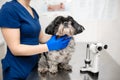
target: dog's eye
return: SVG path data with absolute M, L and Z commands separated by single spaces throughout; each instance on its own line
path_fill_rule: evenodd
M 71 21 L 71 25 L 74 25 L 73 21 L 72 23 Z

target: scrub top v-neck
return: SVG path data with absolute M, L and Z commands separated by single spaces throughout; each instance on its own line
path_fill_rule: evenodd
M 3 27 L 19 29 L 20 31 L 20 42 L 21 44 L 30 45 L 38 45 L 39 43 L 39 34 L 41 30 L 41 27 L 39 23 L 39 17 L 35 10 L 32 7 L 32 9 L 34 16 L 33 18 L 32 15 L 18 2 L 14 0 L 15 1 L 12 1 L 5 3 L 2 7 L 0 11 L 0 25 L 1 29 Z M 25 78 L 31 71 L 36 65 L 38 61 L 38 55 L 28 56 L 14 56 L 10 50 L 8 46 L 7 48 L 7 52 L 5 57 L 2 61 L 2 65 L 3 71 L 7 69 L 8 68 L 14 68 L 14 73 L 15 71 L 14 75 L 17 76 L 21 76 Z

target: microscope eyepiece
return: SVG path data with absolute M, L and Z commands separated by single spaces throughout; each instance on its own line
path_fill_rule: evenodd
M 97 49 L 99 50 L 97 51 L 101 51 L 102 49 L 103 48 L 99 46 Z
M 104 49 L 107 49 L 108 47 L 108 45 L 104 45 Z

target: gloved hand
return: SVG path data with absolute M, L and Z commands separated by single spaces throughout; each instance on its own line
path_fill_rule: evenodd
M 56 35 L 52 36 L 51 38 L 47 43 L 47 44 L 49 51 L 56 50 L 60 50 L 66 48 L 71 39 L 71 37 L 69 37 L 66 35 L 59 38 L 58 39 Z

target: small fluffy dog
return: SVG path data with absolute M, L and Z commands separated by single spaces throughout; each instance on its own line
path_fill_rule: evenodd
M 72 38 L 67 47 L 64 49 L 57 51 L 50 51 L 47 53 L 45 53 L 41 54 L 41 55 L 38 65 L 38 71 L 42 73 L 44 73 L 48 71 L 52 73 L 54 73 L 58 72 L 58 69 L 63 69 L 69 71 L 73 70 L 72 69 L 72 68 L 69 64 L 69 62 L 71 58 L 72 54 L 74 51 L 75 41 L 74 43 L 73 35 L 75 35 L 79 33 L 83 32 L 83 30 L 85 30 L 83 26 L 79 24 L 70 16 L 67 17 L 59 16 L 55 18 L 50 25 L 49 24 L 45 31 L 48 34 L 53 35 L 57 35 L 58 38 L 62 36 L 67 35 L 71 37 L 72 37 Z

